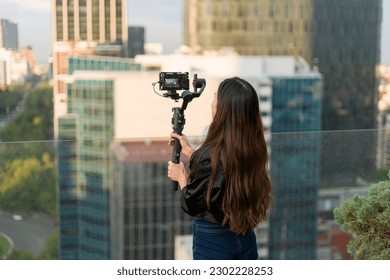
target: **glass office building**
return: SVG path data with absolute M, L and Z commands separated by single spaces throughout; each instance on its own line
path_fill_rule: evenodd
M 60 181 L 60 210 L 61 232 L 61 259 L 109 259 L 110 255 L 109 232 L 109 212 L 108 208 L 109 192 L 108 186 L 109 174 L 109 154 L 107 145 L 113 134 L 113 129 L 111 125 L 113 121 L 113 90 L 112 81 L 77 81 L 73 84 L 68 86 L 68 93 L 71 95 L 69 109 L 70 114 L 60 118 L 59 129 L 60 142 L 59 149 L 59 177 L 64 179 Z M 75 142 L 67 139 L 62 131 L 68 129 L 73 126 Z M 73 233 L 77 234 L 77 238 L 73 239 Z M 73 160 L 73 165 L 68 161 Z
M 380 29 L 382 18 L 382 0 L 358 0 L 354 1 L 342 0 L 304 0 L 296 1 L 274 0 L 227 0 L 223 1 L 203 0 L 184 0 L 184 44 L 193 48 L 199 46 L 204 50 L 214 50 L 226 47 L 233 47 L 240 55 L 289 55 L 302 56 L 311 66 L 317 66 L 324 77 L 324 104 L 322 112 L 322 130 L 345 129 L 368 129 L 375 128 L 376 120 L 376 109 L 377 94 L 375 71 L 380 55 Z
M 129 40 L 128 45 L 128 57 L 133 58 L 137 55 L 146 53 L 145 52 L 145 47 L 144 49 L 145 41 L 145 28 L 141 26 L 129 26 L 128 29 L 128 36 Z
M 109 146 L 114 135 L 114 81 L 109 79 L 77 79 L 67 85 L 68 113 L 59 118 L 58 161 L 61 237 L 61 259 L 110 259 L 110 234 L 109 209 L 111 154 Z M 69 74 L 76 70 L 105 71 L 136 71 L 141 67 L 129 59 L 86 57 L 88 58 L 70 57 L 69 62 Z
M 270 55 L 275 56 L 286 55 L 301 56 L 314 68 L 318 68 L 323 77 L 323 101 L 321 117 L 321 127 L 322 131 L 360 129 L 375 129 L 377 125 L 377 110 L 378 92 L 376 72 L 380 54 L 380 36 L 382 17 L 382 0 L 301 0 L 297 1 L 275 0 L 226 0 L 222 1 L 204 0 L 184 0 L 184 44 L 197 50 L 216 50 L 226 47 L 233 47 L 240 55 Z M 341 141 L 340 145 L 328 145 L 334 143 L 334 139 L 323 139 L 323 145 L 328 154 L 322 154 L 321 179 L 335 185 L 334 178 L 345 178 L 344 183 L 352 184 L 357 180 L 356 176 L 357 172 L 362 172 L 366 175 L 374 171 L 375 161 L 365 161 L 366 155 L 375 153 L 376 137 L 375 133 L 371 133 L 364 149 L 365 157 L 351 151 L 361 150 L 356 141 Z M 335 164 L 325 166 L 331 156 Z M 353 165 L 346 162 L 345 157 L 351 158 Z
M 10 49 L 14 50 L 18 50 L 19 48 L 18 28 L 17 24 L 6 19 L 0 19 L 0 48 Z
M 304 76 L 300 78 L 272 77 L 272 106 L 271 177 L 273 184 L 273 194 L 275 202 L 269 225 L 269 259 L 316 259 L 317 213 L 317 194 L 320 183 L 319 167 L 320 163 L 320 136 L 318 132 L 321 128 L 322 77 L 318 76 Z

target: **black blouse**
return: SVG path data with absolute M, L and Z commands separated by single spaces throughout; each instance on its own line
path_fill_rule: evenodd
M 210 210 L 207 206 L 206 199 L 209 182 L 211 178 L 211 160 L 209 150 L 202 148 L 200 148 L 193 153 L 190 160 L 190 176 L 185 187 L 182 190 L 180 199 L 183 210 L 191 216 L 195 218 L 201 218 L 213 222 L 222 223 L 224 217 L 224 213 L 222 209 L 222 204 L 225 187 L 225 179 L 224 172 L 220 166 L 218 170 L 215 184 L 213 185 L 210 200 Z

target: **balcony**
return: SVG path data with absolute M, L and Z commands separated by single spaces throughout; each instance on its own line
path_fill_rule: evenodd
M 28 251 L 30 257 L 43 258 L 41 253 L 49 236 L 60 233 L 58 259 L 181 259 L 191 258 L 191 218 L 180 209 L 179 192 L 171 191 L 171 182 L 166 176 L 167 163 L 171 158 L 171 148 L 164 139 L 131 139 L 110 141 L 95 149 L 94 156 L 102 156 L 97 161 L 86 160 L 84 155 L 86 139 L 78 141 L 56 141 L 0 143 L 0 232 L 11 238 L 14 251 Z M 256 229 L 259 255 L 263 259 L 349 259 L 353 257 L 346 252 L 346 245 L 352 237 L 341 231 L 333 219 L 333 210 L 345 200 L 355 195 L 366 195 L 371 184 L 385 179 L 390 162 L 390 130 L 355 130 L 345 131 L 279 133 L 266 134 L 270 155 L 269 173 L 273 182 L 275 203 L 269 222 L 262 224 Z M 194 145 L 199 145 L 199 137 L 190 138 Z M 14 219 L 15 215 L 23 219 Z

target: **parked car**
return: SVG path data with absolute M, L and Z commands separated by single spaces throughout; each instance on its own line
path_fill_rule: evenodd
M 19 221 L 23 220 L 23 216 L 16 214 L 15 214 L 12 216 L 15 221 Z

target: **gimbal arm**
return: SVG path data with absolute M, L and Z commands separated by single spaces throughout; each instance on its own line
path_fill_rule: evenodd
M 194 93 L 188 91 L 184 91 L 181 97 L 183 101 L 181 108 L 175 107 L 171 110 L 173 111 L 172 124 L 173 131 L 181 136 L 184 128 L 185 123 L 185 119 L 184 112 L 187 107 L 188 103 L 191 102 L 194 97 L 199 97 L 203 91 L 206 85 L 205 81 L 201 78 L 201 89 L 198 94 L 196 91 L 197 88 L 194 83 L 195 91 Z M 174 138 L 172 156 L 172 162 L 178 164 L 180 161 L 181 146 L 180 141 L 176 138 Z M 172 190 L 177 192 L 178 188 L 178 182 L 172 180 Z

